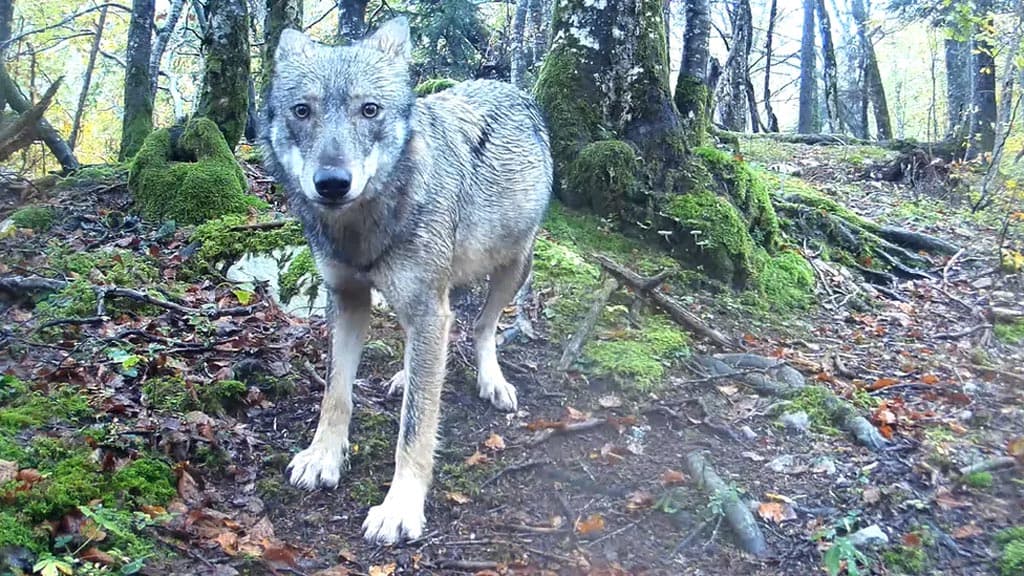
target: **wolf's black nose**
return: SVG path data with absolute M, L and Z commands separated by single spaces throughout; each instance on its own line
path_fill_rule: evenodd
M 314 173 L 313 178 L 314 183 L 317 193 L 325 199 L 333 201 L 337 201 L 342 199 L 349 193 L 351 186 L 351 175 L 350 171 L 344 168 L 320 168 Z

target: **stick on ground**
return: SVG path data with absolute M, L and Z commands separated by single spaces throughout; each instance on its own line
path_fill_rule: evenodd
M 751 511 L 742 501 L 736 491 L 722 480 L 709 463 L 699 452 L 695 451 L 686 454 L 686 462 L 688 473 L 697 480 L 709 497 L 721 499 L 722 512 L 727 523 L 744 551 L 758 557 L 763 557 L 767 555 L 768 549 L 765 539 Z
M 616 280 L 609 278 L 605 282 L 595 296 L 590 309 L 571 338 L 564 350 L 557 367 L 559 371 L 567 371 L 580 355 L 585 344 L 599 321 L 602 312 L 610 296 L 620 286 Z

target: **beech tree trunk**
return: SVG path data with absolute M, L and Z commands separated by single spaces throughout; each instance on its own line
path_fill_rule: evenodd
M 72 150 L 75 148 L 91 82 L 95 64 L 99 49 L 107 14 L 107 8 L 106 6 L 101 9 L 97 23 L 92 46 L 84 75 L 83 82 L 73 120 L 72 125 L 72 129 L 68 139 L 68 145 Z
M 237 145 L 245 129 L 249 108 L 249 79 L 250 73 L 248 8 L 246 0 L 207 0 L 207 29 L 203 42 L 205 59 L 203 89 L 196 115 L 209 118 L 219 127 L 231 149 Z
M 675 89 L 674 100 L 682 122 L 686 141 L 693 146 L 698 146 L 704 143 L 710 120 L 712 86 L 708 82 L 709 46 L 711 24 L 709 0 L 685 0 L 685 16 L 686 26 L 683 41 L 683 51 L 681 65 Z
M 301 30 L 303 19 L 303 0 L 266 0 L 266 14 L 264 22 L 264 43 L 262 49 L 262 68 L 260 82 L 260 94 L 266 89 L 267 83 L 272 76 L 274 64 L 274 56 L 283 30 L 290 28 Z
M 828 129 L 831 133 L 841 132 L 841 127 L 839 120 L 839 101 L 837 75 L 837 65 L 830 20 L 824 0 L 817 0 L 816 12 L 822 43 L 824 99 Z
M 766 111 L 767 131 L 775 133 L 779 132 L 779 126 L 778 121 L 771 104 L 771 75 L 772 59 L 773 55 L 772 50 L 774 31 L 777 14 L 777 0 L 771 0 L 768 25 L 766 33 L 765 56 L 764 103 Z
M 156 32 L 155 38 L 150 59 L 149 70 L 151 85 L 151 92 L 154 102 L 158 89 L 160 68 L 164 52 L 183 10 L 185 0 L 172 0 L 170 6 L 167 17 L 163 25 Z
M 974 41 L 974 64 L 973 68 L 974 80 L 972 135 L 970 147 L 973 153 L 992 152 L 995 143 L 997 115 L 996 90 L 996 65 L 994 57 L 995 47 L 986 35 L 978 34 Z M 984 0 L 978 3 L 978 9 L 985 17 L 986 28 L 993 28 L 993 16 L 988 11 L 991 7 L 991 0 Z
M 803 0 L 803 22 L 800 57 L 800 80 L 798 132 L 804 134 L 820 132 L 817 111 L 817 82 L 815 70 L 816 66 L 815 39 L 815 14 L 816 4 L 815 0 Z
M 131 158 L 141 147 L 144 139 L 153 130 L 153 97 L 149 68 L 152 51 L 152 34 L 154 18 L 154 0 L 134 0 L 128 34 L 124 96 L 125 107 L 123 116 L 121 148 L 119 157 L 122 161 Z
M 530 0 L 517 0 L 512 23 L 511 40 L 511 52 L 510 56 L 511 62 L 510 71 L 511 83 L 521 89 L 525 89 L 526 71 L 526 48 L 524 35 Z
M 734 0 L 732 19 L 732 42 L 725 66 L 723 79 L 725 83 L 715 92 L 721 95 L 718 104 L 718 115 L 722 126 L 731 131 L 742 131 L 746 128 L 748 98 L 747 97 L 747 71 L 752 33 L 752 21 L 749 0 Z
M 338 22 L 338 38 L 340 42 L 351 42 L 362 38 L 366 32 L 365 12 L 368 4 L 368 0 L 338 0 L 338 9 L 339 13 Z

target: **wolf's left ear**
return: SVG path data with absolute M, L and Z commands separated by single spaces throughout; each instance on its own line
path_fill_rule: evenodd
M 370 36 L 362 41 L 363 45 L 400 59 L 407 61 L 411 60 L 411 44 L 409 23 L 406 17 L 398 16 L 384 23 Z
M 314 45 L 312 40 L 302 32 L 289 28 L 282 31 L 275 53 L 275 61 L 281 61 L 293 57 L 308 55 Z

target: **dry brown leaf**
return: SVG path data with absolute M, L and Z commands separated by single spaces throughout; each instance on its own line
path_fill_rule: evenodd
M 294 569 L 298 568 L 296 557 L 299 550 L 291 545 L 279 542 L 272 542 L 268 540 L 263 542 L 264 548 L 262 556 L 263 560 L 273 569 L 282 569 L 287 568 Z
M 951 531 L 951 536 L 956 539 L 963 539 L 975 537 L 983 533 L 982 529 L 974 524 L 966 524 Z
M 902 536 L 901 541 L 904 546 L 912 548 L 920 548 L 922 544 L 922 540 L 920 535 L 915 532 L 910 532 Z
M 78 559 L 88 562 L 109 566 L 117 564 L 117 560 L 107 553 L 95 547 L 89 547 L 78 555 Z
M 167 515 L 167 510 L 162 506 L 141 505 L 140 510 L 152 519 L 158 517 Z
M 85 538 L 93 542 L 101 542 L 106 538 L 107 534 L 91 519 L 87 519 L 81 523 L 77 531 Z
M 527 430 L 536 432 L 541 430 L 563 428 L 568 424 L 565 422 L 553 421 L 541 419 L 527 424 L 526 426 Z
M 186 503 L 193 504 L 198 503 L 201 497 L 197 483 L 191 475 L 185 470 L 180 470 L 180 474 L 177 485 L 177 490 L 179 495 Z
M 506 445 L 504 439 L 499 435 L 495 433 L 491 433 L 491 434 L 488 438 L 484 443 L 486 447 L 494 451 L 501 451 L 505 449 Z
M 862 494 L 862 500 L 867 504 L 874 504 L 879 502 L 881 498 L 881 491 L 878 487 L 870 486 L 865 488 Z
M 944 510 L 948 510 L 957 508 L 968 507 L 971 505 L 967 502 L 959 501 L 952 497 L 948 490 L 943 490 L 936 496 L 935 501 L 940 508 Z
M 470 497 L 462 493 L 458 492 L 445 492 L 446 498 L 451 501 L 461 505 L 470 502 Z
M 732 396 L 739 392 L 739 387 L 735 385 L 722 385 L 716 387 L 723 395 L 728 396 Z
M 654 503 L 654 498 L 649 492 L 643 491 L 636 491 L 627 496 L 626 510 L 635 511 L 650 508 Z
M 1024 437 L 1020 437 L 1009 441 L 1007 449 L 1008 454 L 1016 459 L 1019 463 L 1024 464 Z
M 625 448 L 615 446 L 611 443 L 607 443 L 600 449 L 600 457 L 606 462 L 610 464 L 616 464 L 622 462 L 626 456 L 631 453 Z
M 783 502 L 761 502 L 758 507 L 758 515 L 764 519 L 769 520 L 777 524 L 783 523 L 783 521 L 795 519 L 797 518 L 796 512 L 790 504 Z
M 474 454 L 467 458 L 465 462 L 467 466 L 474 466 L 489 463 L 489 457 L 477 450 Z
M 340 551 L 338 555 L 340 559 L 350 563 L 356 563 L 358 558 L 350 549 L 346 548 Z
M 885 378 L 880 378 L 866 388 L 869 391 L 874 391 L 889 387 L 899 383 L 899 380 L 894 378 L 884 377 Z
M 682 472 L 670 469 L 666 469 L 661 476 L 660 481 L 663 486 L 670 486 L 684 483 L 688 477 Z
M 586 413 L 569 406 L 566 407 L 568 415 L 570 421 L 582 421 L 586 420 L 590 417 L 590 413 Z
M 576 532 L 582 535 L 590 534 L 595 532 L 599 532 L 603 530 L 605 525 L 603 517 L 599 514 L 593 514 L 587 518 L 576 523 Z
M 230 531 L 225 531 L 220 534 L 214 539 L 220 546 L 224 552 L 230 556 L 234 556 L 238 554 L 238 543 L 239 539 L 237 533 Z
M 924 374 L 921 378 L 921 382 L 928 385 L 933 385 L 938 383 L 939 379 L 937 375 L 933 374 Z
M 396 563 L 392 563 L 384 565 L 378 565 L 370 566 L 368 573 L 369 573 L 369 576 L 391 576 L 394 574 L 397 567 Z

